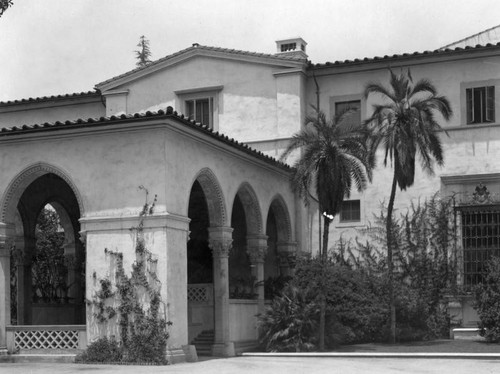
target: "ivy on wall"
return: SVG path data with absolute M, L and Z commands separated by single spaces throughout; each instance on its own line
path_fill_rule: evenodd
M 135 251 L 136 259 L 132 266 L 130 277 L 126 274 L 123 262 L 123 253 L 104 249 L 105 255 L 111 257 L 111 268 L 115 270 L 114 283 L 108 278 L 98 279 L 100 287 L 92 299 L 86 302 L 94 309 L 93 317 L 101 324 L 118 323 L 119 333 L 119 340 L 115 341 L 102 338 L 95 342 L 101 346 L 105 343 L 109 345 L 118 346 L 120 354 L 119 361 L 126 362 L 144 362 L 166 364 L 166 347 L 168 336 L 168 326 L 173 324 L 165 318 L 165 308 L 161 308 L 161 283 L 157 275 L 157 259 L 147 248 L 144 233 L 144 222 L 147 216 L 153 214 L 157 198 L 156 194 L 152 203 L 148 203 L 148 191 L 141 185 L 146 194 L 146 201 L 140 214 L 139 225 L 130 229 L 135 235 Z M 91 345 L 78 361 L 95 362 L 100 360 L 88 355 L 92 350 Z M 94 271 L 93 276 L 97 282 L 97 276 Z

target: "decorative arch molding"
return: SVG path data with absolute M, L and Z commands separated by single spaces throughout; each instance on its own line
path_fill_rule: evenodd
M 60 168 L 43 162 L 38 162 L 26 168 L 14 177 L 8 186 L 1 199 L 1 211 L 0 222 L 14 222 L 14 218 L 16 213 L 17 205 L 25 189 L 34 181 L 38 178 L 46 174 L 52 174 L 56 175 L 66 182 L 73 192 L 76 198 L 80 212 L 80 216 L 83 217 L 85 211 L 83 201 L 80 193 L 75 184 L 69 176 L 67 172 Z
M 248 182 L 243 182 L 240 186 L 237 191 L 237 195 L 240 199 L 244 209 L 247 223 L 247 235 L 263 234 L 262 216 L 259 202 L 256 194 L 254 190 Z
M 268 214 L 272 210 L 275 216 L 278 234 L 278 242 L 291 242 L 292 238 L 291 222 L 289 212 L 285 201 L 280 194 L 276 194 L 272 199 L 269 207 Z
M 217 178 L 210 168 L 203 168 L 198 172 L 191 185 L 192 186 L 195 180 L 200 184 L 206 199 L 208 208 L 210 224 L 211 227 L 226 227 L 227 217 L 223 193 Z

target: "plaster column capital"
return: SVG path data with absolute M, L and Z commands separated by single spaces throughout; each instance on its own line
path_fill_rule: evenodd
M 255 263 L 264 262 L 266 255 L 267 255 L 268 245 L 267 241 L 268 237 L 265 235 L 252 235 L 247 237 L 247 253 L 250 258 L 250 263 Z
M 228 257 L 231 249 L 232 249 L 232 241 L 233 243 L 232 235 L 233 229 L 230 227 L 208 227 L 209 237 L 209 247 L 212 251 L 214 258 L 219 258 Z

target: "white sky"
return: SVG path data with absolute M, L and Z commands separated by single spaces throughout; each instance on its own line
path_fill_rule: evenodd
M 92 90 L 95 84 L 135 68 L 134 50 L 142 34 L 150 40 L 153 60 L 186 48 L 195 42 L 205 45 L 268 53 L 275 53 L 275 40 L 291 37 L 300 36 L 308 43 L 307 52 L 314 63 L 436 49 L 452 42 L 500 24 L 500 0 L 224 0 L 14 0 L 14 5 L 0 17 L 0 101 L 70 93 Z

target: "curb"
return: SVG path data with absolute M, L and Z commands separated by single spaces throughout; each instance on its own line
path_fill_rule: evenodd
M 245 353 L 242 353 L 242 356 L 251 357 L 278 357 L 325 358 L 386 358 L 419 359 L 479 359 L 500 360 L 500 353 L 429 353 L 409 352 L 401 353 L 379 352 L 375 353 L 363 352 L 327 352 L 323 353 L 319 352 L 285 353 L 262 353 L 249 352 Z

